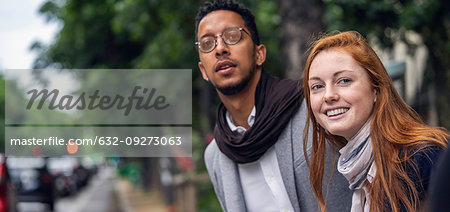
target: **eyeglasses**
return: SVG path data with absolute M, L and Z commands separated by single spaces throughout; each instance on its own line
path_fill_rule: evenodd
M 204 53 L 208 53 L 215 49 L 216 45 L 217 47 L 217 41 L 215 37 L 220 36 L 224 42 L 228 45 L 234 45 L 238 43 L 242 38 L 242 32 L 240 31 L 243 31 L 249 35 L 249 34 L 244 28 L 236 27 L 232 27 L 224 30 L 221 35 L 208 35 L 201 37 L 199 41 L 195 43 L 199 50 Z

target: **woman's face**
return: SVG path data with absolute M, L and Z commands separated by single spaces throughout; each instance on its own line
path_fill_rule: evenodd
M 308 84 L 310 91 L 310 98 L 312 111 L 318 123 L 331 134 L 344 137 L 348 140 L 352 138 L 369 118 L 371 116 L 374 103 L 376 100 L 376 91 L 372 88 L 367 71 L 363 68 L 348 54 L 344 50 L 334 49 L 329 49 L 319 53 L 312 62 L 311 65 L 308 80 Z

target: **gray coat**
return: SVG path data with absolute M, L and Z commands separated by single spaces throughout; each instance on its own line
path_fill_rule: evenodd
M 311 187 L 309 176 L 309 171 L 303 153 L 303 130 L 305 125 L 306 113 L 306 105 L 304 102 L 300 109 L 290 121 L 278 139 L 275 148 L 281 174 L 287 192 L 293 207 L 295 211 L 308 212 L 317 212 L 318 208 L 317 201 Z M 242 212 L 246 211 L 246 206 L 239 178 L 238 165 L 220 151 L 214 139 L 208 146 L 205 152 L 205 162 L 217 196 L 224 211 L 235 212 Z M 334 174 L 330 182 L 330 187 L 328 192 L 327 211 L 350 211 L 352 197 L 352 193 L 348 187 L 348 182 L 336 169 L 336 165 L 332 163 L 331 149 L 327 157 L 324 181 L 324 197 L 326 194 L 326 185 L 329 179 L 330 165 L 333 165 Z M 335 156 L 337 161 L 337 154 Z

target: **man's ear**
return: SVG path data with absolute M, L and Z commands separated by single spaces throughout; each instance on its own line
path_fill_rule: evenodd
M 198 62 L 198 66 L 202 74 L 202 76 L 205 81 L 209 81 L 209 79 L 206 73 L 206 70 L 203 65 L 202 62 Z
M 256 65 L 261 66 L 264 62 L 266 58 L 266 47 L 262 44 L 257 46 L 256 47 L 256 52 L 255 57 Z

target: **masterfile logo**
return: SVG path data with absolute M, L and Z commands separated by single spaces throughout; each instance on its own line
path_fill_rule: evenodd
M 192 124 L 192 71 L 188 69 L 163 69 L 113 70 L 99 69 L 85 70 L 65 70 L 75 76 L 73 81 L 77 84 L 60 82 L 56 84 L 49 84 L 44 86 L 39 84 L 27 85 L 19 78 L 13 78 L 15 72 L 30 72 L 30 70 L 6 70 L 6 103 L 5 124 L 120 124 Z M 40 72 L 51 72 L 51 70 L 43 70 Z
M 125 97 L 118 94 L 114 96 L 99 96 L 100 91 L 95 89 L 94 93 L 88 96 L 84 91 L 77 97 L 70 95 L 64 95 L 58 99 L 60 93 L 58 89 L 54 89 L 50 91 L 46 89 L 39 90 L 34 88 L 26 93 L 31 95 L 26 108 L 28 111 L 32 107 L 35 101 L 39 97 L 41 97 L 36 109 L 40 110 L 43 106 L 46 100 L 50 101 L 48 109 L 52 110 L 56 109 L 63 110 L 69 110 L 73 109 L 82 110 L 93 110 L 97 109 L 102 110 L 107 110 L 115 107 L 120 110 L 125 110 L 124 115 L 128 116 L 131 110 L 131 109 L 140 110 L 142 109 L 147 110 L 153 109 L 158 110 L 166 109 L 169 105 L 166 101 L 166 97 L 161 95 L 154 97 L 156 92 L 155 88 L 150 89 L 146 88 L 142 89 L 142 95 L 139 94 L 139 90 L 141 90 L 141 86 L 135 86 L 132 93 L 129 97 Z M 136 105 L 134 107 L 134 101 Z
M 73 156 L 82 156 L 96 154 L 107 156 L 136 157 L 187 157 L 192 156 L 192 71 L 188 69 L 161 69 L 153 70 L 138 69 L 126 70 L 87 69 L 83 70 L 5 70 L 5 153 L 9 156 L 60 156 L 69 154 Z M 62 73 L 68 74 L 71 78 L 62 80 L 56 76 Z M 35 78 L 36 73 L 41 76 Z

